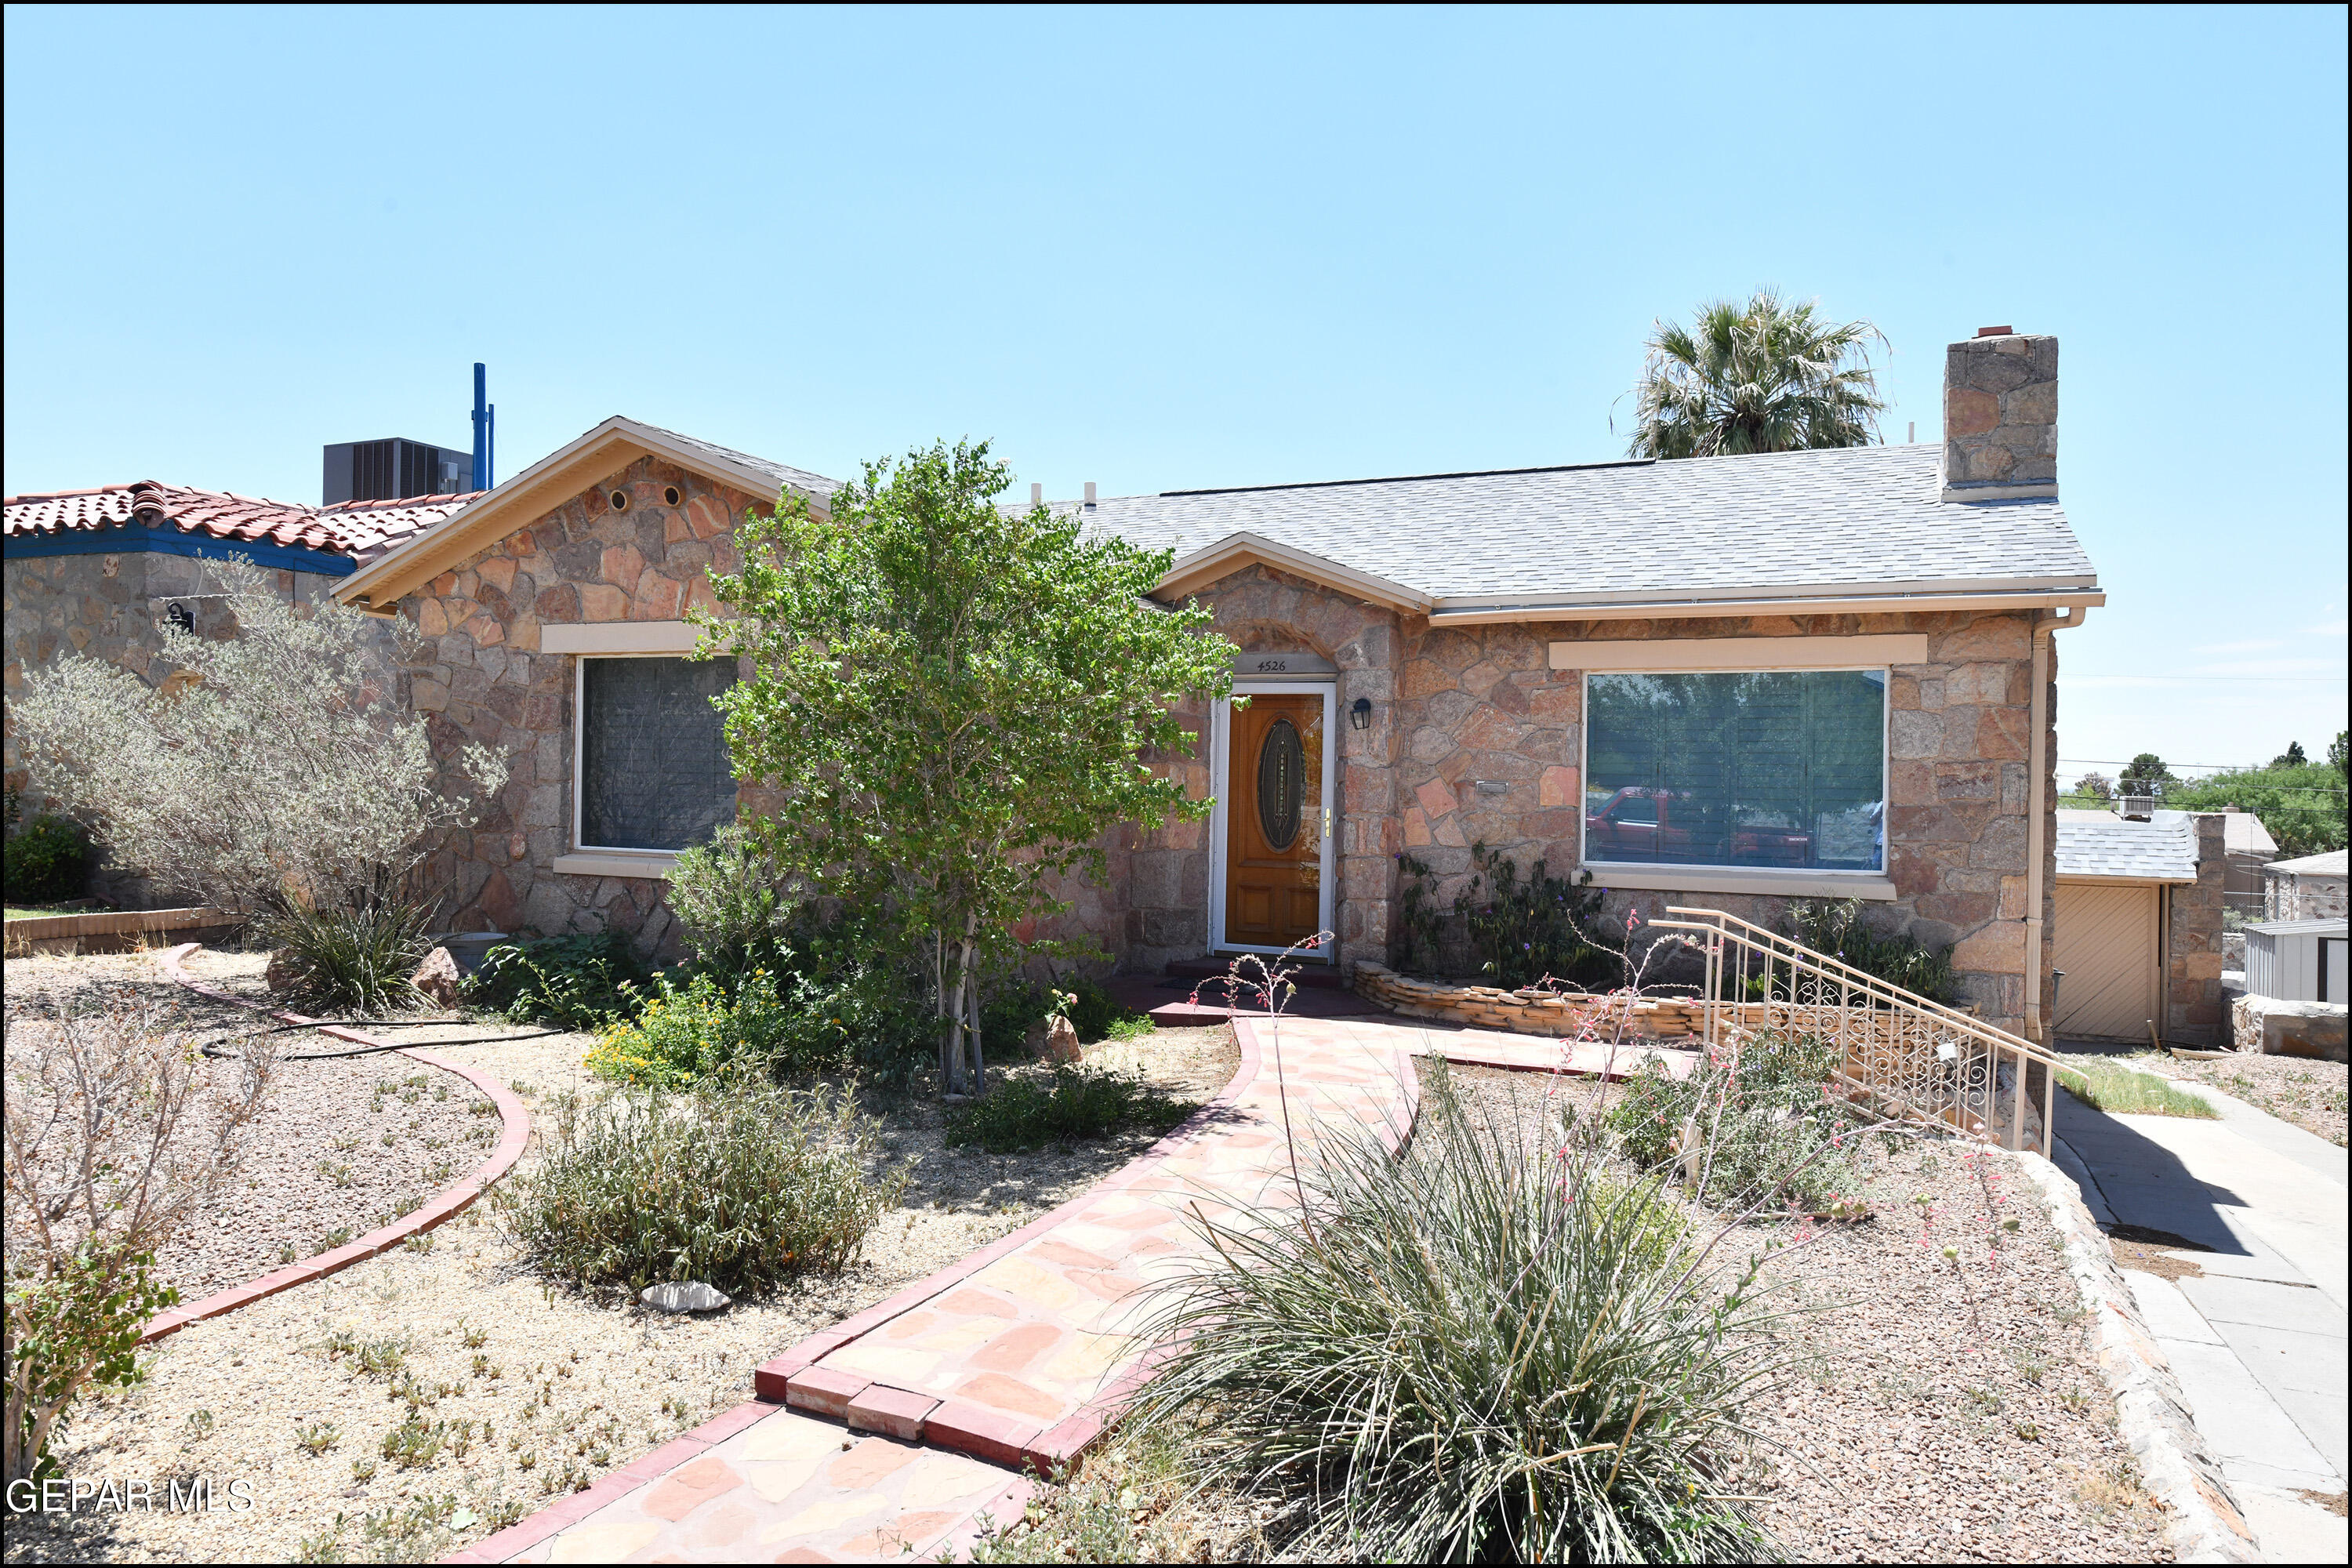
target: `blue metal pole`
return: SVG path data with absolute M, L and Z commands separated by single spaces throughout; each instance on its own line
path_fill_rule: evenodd
M 495 461 L 495 404 L 488 405 L 486 431 L 486 463 L 494 468 Z M 492 489 L 493 480 L 486 477 L 482 489 Z
M 486 365 L 479 361 L 473 365 L 474 380 L 472 477 L 475 490 L 487 489 L 489 456 L 488 448 L 488 421 L 486 397 Z

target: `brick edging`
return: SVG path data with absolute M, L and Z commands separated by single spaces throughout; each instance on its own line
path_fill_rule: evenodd
M 433 1228 L 467 1208 L 516 1163 L 528 1142 L 530 1118 L 518 1097 L 505 1085 L 473 1068 L 436 1054 L 424 1047 L 390 1047 L 394 1053 L 460 1077 L 488 1096 L 501 1116 L 502 1134 L 487 1161 L 404 1217 L 332 1250 L 157 1315 L 146 1323 L 139 1342 L 144 1345 L 193 1323 L 217 1316 L 345 1268 Z M 184 959 L 204 944 L 187 942 L 159 954 L 159 963 L 169 979 L 192 992 L 290 1023 L 312 1024 L 318 1021 L 276 1009 L 200 982 L 183 968 Z M 362 1046 L 383 1047 L 389 1043 L 336 1026 L 317 1023 L 317 1032 Z
M 2167 1533 L 2179 1562 L 2252 1563 L 2261 1560 L 2256 1540 L 2218 1464 L 2208 1450 L 2180 1387 L 2115 1260 L 2111 1246 L 2084 1206 L 2077 1185 L 2051 1162 L 2027 1151 L 2013 1156 L 2042 1195 L 2085 1308 L 2093 1314 L 2098 1365 L 2116 1403 L 2118 1430 L 2132 1450 L 2149 1490 L 2165 1510 Z

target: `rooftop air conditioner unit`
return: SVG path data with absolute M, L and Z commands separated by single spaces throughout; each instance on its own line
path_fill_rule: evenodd
M 2134 821 L 2151 821 L 2161 796 L 2146 794 L 2126 794 L 2116 797 L 2116 812 L 2122 819 Z
M 397 500 L 437 494 L 464 493 L 472 490 L 472 454 L 404 438 L 388 439 L 327 445 L 323 449 L 322 504 L 330 506 L 351 500 Z

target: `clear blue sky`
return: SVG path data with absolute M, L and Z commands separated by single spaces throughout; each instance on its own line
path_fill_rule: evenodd
M 1610 422 L 1653 320 L 1767 281 L 1885 331 L 1891 438 L 1938 436 L 1941 346 L 1996 322 L 2061 337 L 2063 497 L 2113 600 L 2063 637 L 2062 753 L 2069 766 L 2153 749 L 2179 763 L 2263 761 L 2294 739 L 2316 753 L 2346 721 L 2346 12 L 2330 9 L 1336 11 L 121 10 L 14 6 L 5 18 L 5 487 L 10 493 L 143 478 L 315 500 L 321 443 L 397 434 L 467 447 L 470 362 L 488 361 L 508 474 L 616 411 L 830 474 L 935 436 L 981 435 L 1050 494 L 1104 493 L 1602 459 L 1622 452 Z

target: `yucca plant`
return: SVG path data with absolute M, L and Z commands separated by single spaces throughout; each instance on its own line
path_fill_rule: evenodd
M 431 950 L 432 908 L 394 897 L 375 897 L 345 905 L 311 905 L 288 898 L 253 921 L 253 933 L 271 948 L 289 956 L 295 977 L 289 996 L 296 1005 L 320 1012 L 372 1014 L 410 1006 L 423 1000 L 411 977 Z
M 905 1190 L 904 1173 L 875 1178 L 876 1133 L 850 1094 L 778 1088 L 748 1064 L 737 1064 L 677 1094 L 627 1089 L 592 1102 L 571 1099 L 560 1104 L 545 1163 L 517 1196 L 520 1237 L 545 1272 L 583 1284 L 621 1284 L 635 1289 L 658 1281 L 702 1281 L 736 1293 L 768 1289 L 805 1270 L 837 1271 L 855 1259 L 869 1229 Z
M 1425 1079 L 1419 1146 L 1400 1163 L 1368 1131 L 1328 1128 L 1302 1166 L 1307 1218 L 1277 1202 L 1200 1224 L 1210 1250 L 1201 1270 L 1176 1289 L 1151 1325 L 1171 1360 L 1136 1407 L 1138 1420 L 1186 1429 L 1203 1480 L 1305 1501 L 1305 1530 L 1286 1550 L 1305 1561 L 1753 1561 L 1774 1544 L 1727 1475 L 1746 1436 L 1742 1406 L 1768 1394 L 1781 1371 L 1765 1328 L 1779 1314 L 1759 1301 L 1757 1259 L 1727 1272 L 1683 1234 L 1683 1221 L 1654 1184 L 1611 1181 L 1591 1141 L 1474 1129 L 1439 1070 Z

